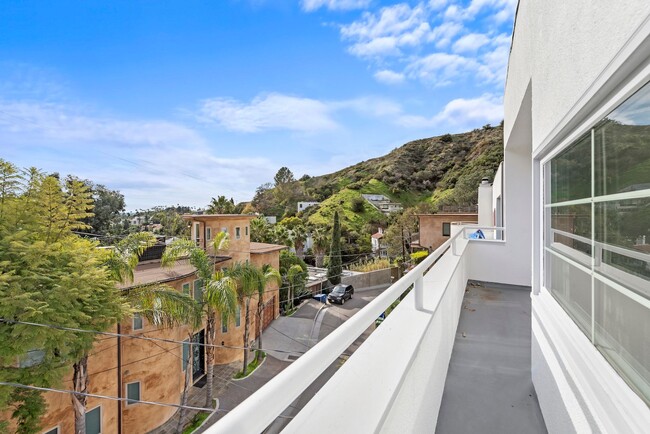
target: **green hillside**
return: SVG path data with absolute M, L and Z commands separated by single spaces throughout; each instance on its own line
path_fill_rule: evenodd
M 341 223 L 356 231 L 362 231 L 367 224 L 384 224 L 387 218 L 367 202 L 360 208 L 354 205 L 364 193 L 383 194 L 407 208 L 423 202 L 429 203 L 434 209 L 444 205 L 467 205 L 476 203 L 477 188 L 482 177 L 486 176 L 492 179 L 503 157 L 503 127 L 486 127 L 465 133 L 439 136 L 409 142 L 382 157 L 371 159 L 330 174 L 314 177 L 304 176 L 279 190 L 271 185 L 260 187 L 253 203 L 258 212 L 279 217 L 295 213 L 297 201 L 314 200 L 321 202 L 321 206 L 309 208 L 303 216 L 313 223 L 330 224 L 334 208 L 339 207 L 343 214 Z

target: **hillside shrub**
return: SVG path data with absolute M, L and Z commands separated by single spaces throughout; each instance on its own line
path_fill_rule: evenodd
M 420 251 L 409 254 L 414 265 L 421 263 L 429 254 L 428 251 Z

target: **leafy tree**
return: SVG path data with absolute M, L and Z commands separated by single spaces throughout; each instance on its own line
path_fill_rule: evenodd
M 293 300 L 295 297 L 295 293 L 299 293 L 304 290 L 306 281 L 308 276 L 306 263 L 302 259 L 298 258 L 295 254 L 286 250 L 280 251 L 280 272 L 282 279 L 281 298 L 286 299 L 285 309 L 289 309 L 292 305 Z M 291 276 L 289 271 L 293 269 Z
M 290 310 L 295 304 L 296 293 L 301 287 L 304 287 L 305 278 L 305 271 L 297 264 L 290 267 L 287 272 L 286 278 L 288 285 L 287 310 Z
M 280 225 L 276 225 L 272 231 L 272 237 L 274 242 L 280 244 L 287 246 L 292 246 L 291 234 L 288 229 L 284 226 Z
M 341 231 L 338 211 L 335 211 L 334 216 L 331 240 L 329 260 L 327 275 L 328 279 L 332 284 L 336 285 L 341 282 L 342 267 L 341 246 Z
M 10 163 L 0 160 L 0 308 L 0 318 L 102 331 L 116 323 L 125 314 L 125 306 L 112 278 L 104 264 L 105 252 L 96 248 L 98 243 L 75 236 L 72 230 L 89 230 L 84 220 L 91 216 L 93 200 L 89 188 L 81 181 L 70 177 L 63 181 L 51 176 L 45 176 L 34 168 L 22 173 Z M 58 386 L 72 363 L 74 391 L 84 392 L 87 386 L 86 356 L 94 344 L 95 335 L 88 333 L 72 333 L 8 322 L 0 328 L 0 378 L 5 381 L 48 387 Z M 13 408 L 20 433 L 31 433 L 38 429 L 37 422 L 46 407 L 39 393 L 11 392 L 3 386 L 0 390 L 0 408 Z M 72 395 L 77 432 L 84 432 L 85 397 Z M 13 367 L 17 358 L 21 361 L 19 367 Z
M 228 200 L 226 197 L 221 195 L 216 198 L 213 197 L 207 209 L 207 213 L 212 214 L 231 214 L 235 213 L 235 209 L 236 207 L 233 199 Z
M 124 211 L 126 204 L 123 196 L 119 191 L 107 189 L 104 185 L 98 184 L 93 186 L 89 181 L 84 181 L 91 184 L 92 194 L 94 202 L 93 215 L 87 221 L 91 228 L 91 232 L 105 235 L 120 231 L 117 227 L 119 224 L 120 214 Z
M 220 313 L 225 322 L 235 313 L 237 302 L 237 292 L 234 280 L 220 271 L 215 271 L 215 257 L 210 255 L 204 250 L 196 246 L 194 242 L 188 239 L 178 239 L 167 246 L 161 261 L 162 266 L 167 267 L 173 266 L 179 259 L 187 257 L 189 261 L 196 269 L 196 275 L 202 283 L 201 292 L 202 296 L 201 305 L 206 318 L 206 349 L 207 377 L 206 406 L 212 406 L 213 397 L 214 347 L 216 332 L 216 313 Z M 215 253 L 227 249 L 229 242 L 228 234 L 224 232 L 218 232 L 211 242 Z
M 275 187 L 279 187 L 285 184 L 290 183 L 295 181 L 294 175 L 289 168 L 285 167 L 281 167 L 276 174 L 274 178 Z

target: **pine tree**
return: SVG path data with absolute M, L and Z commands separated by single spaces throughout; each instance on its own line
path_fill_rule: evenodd
M 0 160 L 0 211 L 3 217 L 0 221 L 0 322 L 0 380 L 45 387 L 60 387 L 64 375 L 69 372 L 71 366 L 83 362 L 94 343 L 95 335 L 90 333 L 78 333 L 20 324 L 16 322 L 31 322 L 92 330 L 106 330 L 121 318 L 125 310 L 123 301 L 104 265 L 105 253 L 96 248 L 98 243 L 77 236 L 73 231 L 88 228 L 82 221 L 92 213 L 92 197 L 86 185 L 72 179 L 62 182 L 54 176 L 46 176 L 34 169 L 22 173 L 10 163 Z M 11 409 L 19 431 L 24 434 L 38 432 L 38 420 L 45 410 L 45 404 L 38 393 L 20 393 L 8 387 L 0 387 L 0 408 Z M 79 391 L 86 389 L 82 377 L 75 377 L 79 382 Z M 74 395 L 75 406 L 82 404 L 85 398 Z
M 339 284 L 341 281 L 342 268 L 341 247 L 341 231 L 338 211 L 335 211 L 332 232 L 329 260 L 327 276 L 330 282 L 335 285 Z

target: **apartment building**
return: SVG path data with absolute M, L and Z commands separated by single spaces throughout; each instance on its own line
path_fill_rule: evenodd
M 86 419 L 88 434 L 132 434 L 147 433 L 168 421 L 176 412 L 177 408 L 148 405 L 137 401 L 146 401 L 180 405 L 185 382 L 185 371 L 190 370 L 190 387 L 200 381 L 205 381 L 206 364 L 205 347 L 198 345 L 187 345 L 169 342 L 137 339 L 143 337 L 182 342 L 205 343 L 205 327 L 192 331 L 187 327 L 161 328 L 136 315 L 123 321 L 110 332 L 129 336 L 99 336 L 88 358 L 89 382 L 88 393 L 129 399 L 129 401 L 115 401 L 92 397 L 88 397 Z M 193 239 L 203 248 L 214 254 L 208 242 L 217 231 L 229 232 L 231 240 L 229 248 L 216 253 L 215 260 L 217 269 L 230 266 L 236 262 L 249 262 L 258 266 L 268 264 L 279 270 L 279 253 L 285 246 L 250 242 L 249 216 L 229 215 L 185 216 L 192 230 Z M 201 297 L 201 284 L 188 260 L 181 260 L 169 268 L 161 267 L 160 260 L 163 248 L 157 246 L 144 254 L 134 273 L 134 281 L 119 287 L 124 291 L 150 284 L 163 284 L 196 298 Z M 74 414 L 70 396 L 62 393 L 43 393 L 49 408 L 42 420 L 43 434 L 62 434 L 74 432 Z M 244 317 L 241 306 L 235 316 L 228 324 L 217 319 L 216 343 L 223 346 L 243 347 Z M 279 290 L 277 284 L 270 284 L 264 298 L 264 328 L 279 315 Z M 219 348 L 215 352 L 215 364 L 226 364 L 243 358 L 243 349 Z M 250 334 L 251 342 L 257 338 L 257 315 L 251 315 Z M 72 374 L 62 384 L 62 389 L 72 390 Z M 258 300 L 253 299 L 251 303 L 252 312 L 256 312 Z

